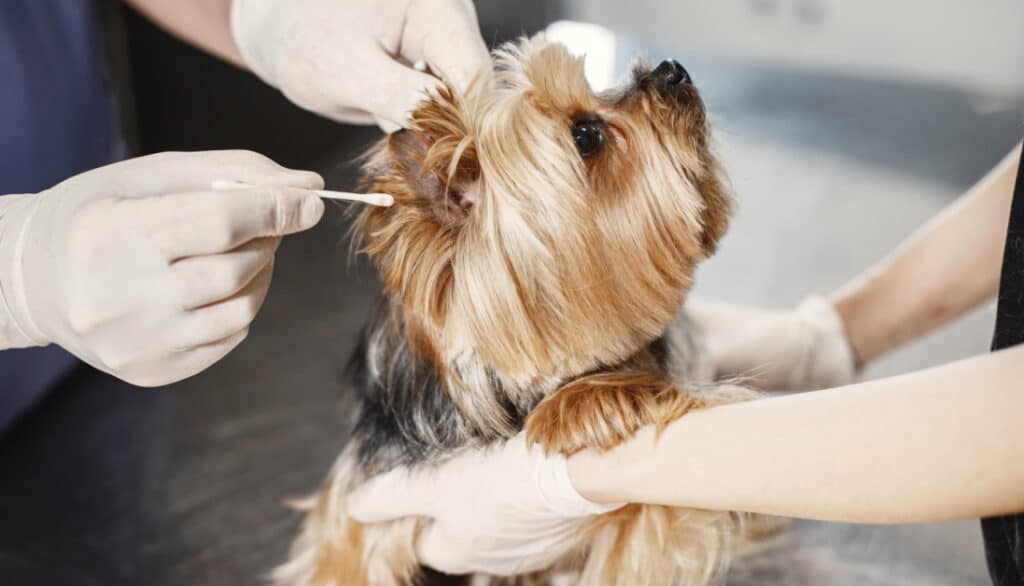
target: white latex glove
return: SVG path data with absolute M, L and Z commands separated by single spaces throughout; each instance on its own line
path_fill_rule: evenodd
M 564 456 L 546 457 L 539 447 L 527 448 L 524 435 L 520 434 L 506 443 L 487 450 L 465 452 L 433 468 L 410 470 L 400 468 L 371 479 L 350 496 L 348 503 L 352 516 L 361 523 L 381 522 L 407 516 L 425 516 L 433 519 L 418 538 L 417 551 L 420 562 L 444 573 L 459 574 L 477 572 L 499 575 L 509 575 L 543 569 L 555 562 L 573 547 L 581 524 L 586 517 L 614 510 L 622 504 L 601 505 L 591 502 L 582 497 L 570 483 Z
M 95 367 L 139 386 L 168 384 L 202 371 L 243 341 L 270 285 L 274 254 L 283 235 L 313 227 L 323 215 L 323 203 L 306 189 L 322 188 L 322 179 L 313 172 L 288 170 L 262 156 L 242 151 L 167 153 L 120 162 L 73 177 L 37 195 L 0 197 L 0 315 L 0 348 L 55 343 Z M 265 187 L 227 192 L 209 191 L 213 179 L 238 180 Z
M 364 124 L 376 122 L 388 132 L 407 125 L 408 116 L 428 90 L 439 83 L 437 78 L 408 66 L 422 61 L 433 72 L 463 90 L 476 74 L 491 67 L 471 0 L 233 0 L 231 17 L 232 33 L 242 57 L 254 73 L 302 107 L 341 122 Z
M 793 311 L 771 311 L 700 300 L 690 300 L 686 306 L 687 313 L 695 319 L 704 331 L 705 341 L 715 367 L 717 378 L 741 377 L 745 382 L 762 389 L 787 390 L 806 390 L 840 386 L 854 382 L 855 360 L 844 331 L 842 321 L 830 301 L 819 297 L 809 297 Z

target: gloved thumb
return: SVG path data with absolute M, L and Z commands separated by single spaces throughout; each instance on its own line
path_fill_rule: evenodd
M 435 522 L 431 522 L 423 528 L 416 540 L 416 554 L 420 563 L 445 574 L 464 574 L 472 571 L 476 568 L 468 567 L 458 552 L 467 550 L 465 548 L 453 547 L 456 541 L 454 537 L 450 536 L 444 531 L 442 526 Z
M 405 468 L 397 468 L 370 479 L 349 495 L 347 505 L 352 517 L 361 523 L 378 523 L 409 516 L 429 516 L 428 504 L 432 499 L 432 483 L 429 477 L 429 471 L 421 472 L 412 472 Z

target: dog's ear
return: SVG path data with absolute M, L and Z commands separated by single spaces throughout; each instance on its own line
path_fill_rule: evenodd
M 412 205 L 428 205 L 436 220 L 446 225 L 456 225 L 464 221 L 479 199 L 480 175 L 473 146 L 462 136 L 431 136 L 430 129 L 421 126 L 410 130 L 401 130 L 390 135 L 387 140 L 386 149 L 392 172 L 399 177 Z M 373 189 L 383 191 L 378 183 Z M 396 198 L 396 206 L 401 203 Z
M 364 207 L 355 223 L 353 233 L 361 248 L 375 263 L 387 289 L 401 300 L 402 304 L 427 326 L 443 323 L 447 313 L 453 274 L 452 262 L 457 238 L 478 201 L 482 182 L 475 146 L 462 116 L 461 106 L 450 91 L 443 89 L 414 112 L 409 129 L 393 133 L 378 144 L 365 164 L 362 187 L 369 191 L 387 193 L 395 198 L 391 207 Z
M 468 216 L 478 201 L 481 191 L 481 176 L 475 141 L 469 129 L 467 106 L 473 99 L 464 94 L 457 94 L 448 87 L 442 87 L 413 112 L 408 129 L 393 133 L 378 145 L 364 169 L 364 187 L 375 192 L 389 193 L 395 197 L 395 206 L 409 206 L 428 209 L 432 219 L 447 227 L 461 224 Z

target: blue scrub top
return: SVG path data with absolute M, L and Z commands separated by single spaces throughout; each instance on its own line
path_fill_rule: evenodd
M 4 0 L 0 15 L 0 194 L 33 193 L 43 190 L 71 176 L 116 160 L 122 151 L 116 130 L 115 102 L 106 70 L 102 33 L 96 4 L 89 0 Z M 44 348 L 1 351 L 0 356 L 0 434 L 65 375 L 76 363 L 74 358 L 56 346 Z

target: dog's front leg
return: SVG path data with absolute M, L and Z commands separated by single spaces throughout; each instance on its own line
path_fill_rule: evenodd
M 702 405 L 697 396 L 680 389 L 666 372 L 655 369 L 637 369 L 590 374 L 566 384 L 536 407 L 525 423 L 527 442 L 541 445 L 547 453 L 560 453 L 569 455 L 589 447 L 605 451 L 631 438 L 641 427 L 652 424 L 665 425 L 684 415 L 691 409 Z
M 591 586 L 696 586 L 710 583 L 724 568 L 740 528 L 738 515 L 726 512 L 690 510 L 650 505 L 630 505 L 596 518 L 586 531 L 589 552 L 582 566 L 579 584 Z M 712 390 L 691 392 L 681 387 L 665 372 L 651 368 L 592 374 L 568 383 L 540 404 L 527 419 L 525 427 L 528 441 L 542 446 L 547 452 L 569 455 L 587 448 L 607 450 L 629 439 L 642 427 L 648 425 L 664 426 L 683 416 L 692 409 L 749 399 L 757 395 L 739 387 L 718 387 Z

